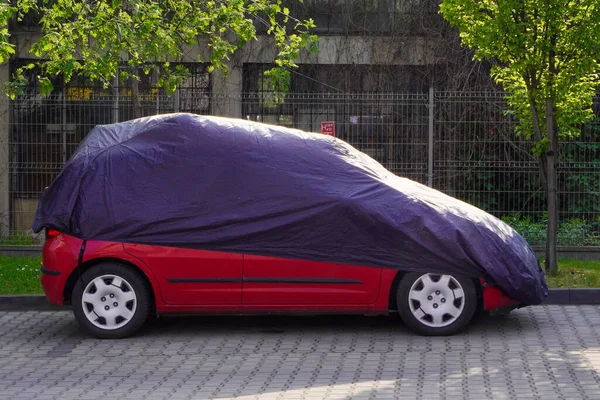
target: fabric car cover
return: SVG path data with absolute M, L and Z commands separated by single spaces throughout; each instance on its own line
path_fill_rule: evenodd
M 548 293 L 538 259 L 525 240 L 506 224 L 482 210 L 413 181 L 394 175 L 377 162 L 341 140 L 329 136 L 242 120 L 179 113 L 155 116 L 94 128 L 79 146 L 56 179 L 42 194 L 33 225 L 35 233 L 49 227 L 85 240 L 101 240 L 221 251 L 399 269 L 408 271 L 445 273 L 484 278 L 522 304 L 538 304 Z

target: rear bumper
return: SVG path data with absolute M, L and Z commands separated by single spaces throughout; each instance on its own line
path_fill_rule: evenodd
M 64 284 L 61 278 L 62 272 L 46 268 L 42 264 L 41 271 L 41 275 L 40 279 L 42 287 L 48 301 L 55 304 L 59 305 L 63 305 L 63 290 Z
M 41 275 L 40 279 L 42 287 L 48 301 L 54 304 L 63 305 L 64 301 L 64 287 L 69 276 L 77 264 L 76 243 L 80 239 L 71 238 L 65 235 L 61 234 L 54 237 L 48 238 L 44 244 L 42 256 L 43 262 L 41 269 Z

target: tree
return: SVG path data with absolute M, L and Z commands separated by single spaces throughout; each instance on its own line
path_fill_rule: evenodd
M 557 141 L 579 136 L 581 125 L 594 116 L 591 109 L 593 95 L 600 83 L 600 2 L 596 0 L 442 0 L 440 11 L 448 22 L 459 29 L 463 45 L 475 50 L 475 58 L 494 60 L 495 64 L 491 71 L 492 77 L 507 90 L 507 100 L 510 111 L 518 121 L 517 133 L 533 141 L 533 154 L 539 158 L 541 177 L 547 196 L 548 221 L 545 262 L 547 271 L 554 274 L 557 270 L 556 257 L 556 242 L 558 223 L 557 176 L 556 171 Z
M 309 32 L 314 25 L 312 20 L 300 20 L 293 18 L 280 0 L 13 0 L 0 6 L 0 61 L 15 51 L 9 42 L 8 22 L 12 18 L 19 19 L 29 12 L 37 13 L 41 17 L 40 26 L 41 35 L 31 47 L 31 53 L 40 60 L 17 69 L 12 81 L 5 86 L 11 98 L 19 94 L 25 81 L 24 73 L 37 67 L 41 72 L 39 78 L 42 94 L 48 94 L 53 90 L 52 77 L 62 76 L 66 84 L 75 76 L 83 76 L 109 87 L 112 80 L 125 65 L 127 70 L 120 72 L 120 78 L 138 82 L 142 74 L 157 73 L 158 83 L 170 95 L 190 72 L 180 62 L 194 49 L 208 49 L 208 57 L 196 56 L 195 61 L 209 63 L 209 70 L 220 69 L 226 73 L 229 56 L 257 37 L 257 26 L 262 27 L 271 38 L 278 51 L 275 60 L 276 67 L 269 71 L 275 82 L 288 82 L 285 78 L 301 50 L 306 47 L 315 50 L 317 38 Z
M 9 4 L 10 3 L 0 3 L 0 63 L 2 63 L 11 56 L 15 52 L 14 48 L 9 41 L 9 37 L 8 24 L 11 19 L 16 11 L 16 9 Z

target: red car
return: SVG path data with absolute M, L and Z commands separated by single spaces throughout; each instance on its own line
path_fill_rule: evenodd
M 87 242 L 81 265 L 77 268 L 82 240 L 48 229 L 44 246 L 41 281 L 48 300 L 59 305 L 71 304 L 76 319 L 86 332 L 99 338 L 122 338 L 135 333 L 151 314 L 190 313 L 337 313 L 384 314 L 397 311 L 405 323 L 419 333 L 429 335 L 450 335 L 466 327 L 478 310 L 504 312 L 518 306 L 518 302 L 511 300 L 497 288 L 486 285 L 484 279 L 471 279 L 459 276 L 406 272 L 396 270 L 240 254 L 110 242 L 91 241 Z

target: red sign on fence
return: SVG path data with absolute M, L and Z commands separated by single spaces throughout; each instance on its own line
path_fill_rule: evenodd
M 321 133 L 327 135 L 334 136 L 335 138 L 335 121 L 324 121 L 322 122 L 321 123 Z

